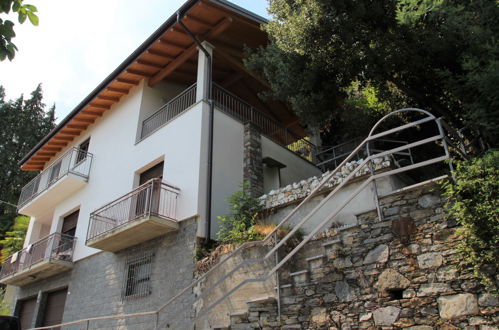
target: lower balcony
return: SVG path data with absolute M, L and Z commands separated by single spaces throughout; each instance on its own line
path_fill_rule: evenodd
M 111 252 L 115 252 L 179 229 L 176 216 L 177 198 L 179 194 L 179 189 L 157 179 L 152 179 L 129 193 L 95 211 L 91 215 L 86 245 L 95 248 Z
M 73 268 L 73 254 L 76 238 L 72 236 L 58 233 L 54 233 L 34 243 L 10 256 L 5 260 L 0 273 L 0 283 L 18 286 L 21 286 L 50 277 Z

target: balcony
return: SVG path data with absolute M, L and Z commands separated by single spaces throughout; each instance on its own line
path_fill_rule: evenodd
M 45 169 L 26 185 L 22 189 L 18 204 L 18 212 L 25 215 L 32 216 L 36 216 L 44 212 L 45 209 L 50 209 L 69 195 L 82 188 L 88 180 L 93 155 L 83 150 L 76 148 L 72 148 Z
M 15 253 L 7 258 L 2 266 L 0 274 L 0 283 L 3 284 L 22 286 L 54 275 L 72 269 L 73 265 L 72 259 L 76 238 L 72 236 L 58 233 L 54 233 Z
M 179 189 L 163 182 L 159 179 L 152 179 L 129 193 L 102 207 L 91 214 L 86 243 L 87 246 L 111 252 L 115 252 L 120 250 L 146 241 L 178 229 L 178 225 L 176 216 L 177 198 L 179 194 Z

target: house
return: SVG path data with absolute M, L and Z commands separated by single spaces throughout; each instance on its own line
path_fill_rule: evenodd
M 192 281 L 194 251 L 199 241 L 207 237 L 216 238 L 217 226 L 216 216 L 227 214 L 228 208 L 224 200 L 239 188 L 241 181 L 248 181 L 254 194 L 258 195 L 322 173 L 314 163 L 313 137 L 304 129 L 285 103 L 261 100 L 257 94 L 270 88 L 242 64 L 244 45 L 254 47 L 267 43 L 267 37 L 260 27 L 264 19 L 224 0 L 189 0 L 101 83 L 48 135 L 21 160 L 20 165 L 23 170 L 41 172 L 22 189 L 17 212 L 31 217 L 24 248 L 6 259 L 0 274 L 0 283 L 17 287 L 14 314 L 20 317 L 23 328 L 56 324 L 86 318 L 153 310 Z M 190 318 L 192 301 L 188 298 L 171 311 L 179 321 L 173 328 L 183 328 L 182 320 Z

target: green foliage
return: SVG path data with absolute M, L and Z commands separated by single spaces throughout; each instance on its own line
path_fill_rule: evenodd
M 4 288 L 0 288 L 0 315 L 11 315 L 10 312 L 10 307 L 8 303 L 9 302 L 4 301 L 6 289 Z
M 290 102 L 295 113 L 306 123 L 329 123 L 331 133 L 345 126 L 338 123 L 338 118 L 354 113 L 360 118 L 368 112 L 369 118 L 378 116 L 380 110 L 389 111 L 408 106 L 424 108 L 445 119 L 459 129 L 466 123 L 476 131 L 480 131 L 491 145 L 499 144 L 499 91 L 496 87 L 499 79 L 499 44 L 496 39 L 499 34 L 499 3 L 494 0 L 422 0 L 391 0 L 369 1 L 295 0 L 291 1 L 271 0 L 269 9 L 272 19 L 264 28 L 270 36 L 270 44 L 252 51 L 245 65 L 267 79 L 272 91 L 262 96 Z M 357 84 L 358 93 L 351 93 L 352 84 Z M 348 128 L 357 128 L 350 120 Z M 360 98 L 367 102 L 358 102 Z
M 261 202 L 256 197 L 252 196 L 249 190 L 249 185 L 246 181 L 241 184 L 241 190 L 237 191 L 226 200 L 230 205 L 231 214 L 224 216 L 219 216 L 220 229 L 217 235 L 217 240 L 222 244 L 239 244 L 248 241 L 258 240 L 262 238 L 262 235 L 256 232 L 255 229 L 256 220 L 262 210 Z
M 499 150 L 488 152 L 484 157 L 465 162 L 458 162 L 454 174 L 456 178 L 456 184 L 446 183 L 444 187 L 447 200 L 446 207 L 448 212 L 448 216 L 456 220 L 461 226 L 457 233 L 462 237 L 459 243 L 458 247 L 463 267 L 473 270 L 474 274 L 490 289 L 497 292 L 499 287 L 496 278 L 499 267 L 499 198 Z
M 28 227 L 29 226 L 30 218 L 26 216 L 19 216 L 14 219 L 14 223 L 10 231 L 6 232 L 4 240 L 0 240 L 0 244 L 2 244 L 1 259 L 2 264 L 7 257 L 18 251 L 22 249 Z
M 22 187 L 30 181 L 36 174 L 33 172 L 21 171 L 18 164 L 22 157 L 26 154 L 47 134 L 55 127 L 54 106 L 45 113 L 41 86 L 38 86 L 32 93 L 30 98 L 26 99 L 22 96 L 15 100 L 6 101 L 3 89 L 0 85 L 0 196 L 0 200 L 6 202 L 16 205 Z M 17 215 L 15 207 L 13 207 L 4 203 L 0 203 L 0 239 L 2 239 L 5 232 L 12 226 L 14 219 Z
M 17 14 L 19 23 L 23 24 L 26 20 L 28 18 L 32 25 L 37 26 L 39 23 L 39 17 L 35 14 L 38 10 L 35 6 L 27 4 L 23 4 L 23 0 L 0 0 L 0 14 L 4 13 L 8 15 L 11 11 Z M 7 58 L 11 61 L 14 58 L 17 48 L 11 40 L 15 37 L 14 24 L 11 20 L 4 20 L 0 17 L 0 62 Z

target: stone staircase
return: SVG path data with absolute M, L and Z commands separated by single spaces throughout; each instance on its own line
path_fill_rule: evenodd
M 230 329 L 392 329 L 407 328 L 420 330 L 464 328 L 486 330 L 494 329 L 499 320 L 499 310 L 496 298 L 484 294 L 481 285 L 467 272 L 459 272 L 455 266 L 457 262 L 454 248 L 457 242 L 454 232 L 455 223 L 444 219 L 438 188 L 432 182 L 386 196 L 379 201 L 385 217 L 380 221 L 375 210 L 357 214 L 358 224 L 342 228 L 332 228 L 316 236 L 279 271 L 280 298 L 266 297 L 247 301 L 247 311 L 230 315 Z M 396 234 L 400 221 L 409 223 L 409 236 Z

